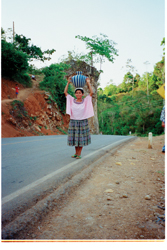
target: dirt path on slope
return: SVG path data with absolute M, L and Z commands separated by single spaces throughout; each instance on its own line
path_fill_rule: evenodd
M 165 180 L 164 173 L 165 169 L 164 160 L 165 156 L 161 151 L 164 141 L 164 135 L 153 138 L 153 149 L 148 149 L 148 138 L 138 138 L 134 141 L 129 143 L 121 148 L 113 155 L 107 156 L 102 165 L 97 165 L 92 172 L 91 176 L 70 195 L 61 205 L 48 214 L 44 220 L 38 223 L 32 228 L 31 232 L 26 232 L 23 237 L 25 239 L 60 239 L 65 240 L 72 239 L 79 240 L 84 239 L 97 240 L 105 239 L 112 240 L 125 239 L 123 240 L 134 239 L 144 240 L 147 239 L 164 239 L 165 235 L 165 209 Z
M 22 89 L 19 90 L 19 94 L 18 94 L 17 98 L 10 98 L 1 100 L 1 104 L 8 103 L 9 103 L 15 100 L 23 101 L 24 102 L 28 96 L 32 93 L 38 92 L 42 93 L 45 91 L 40 90 L 39 87 L 39 81 L 36 81 L 32 80 L 32 88 L 23 88 L 25 87 L 21 86 Z M 8 87 L 11 90 L 9 91 L 15 93 L 15 88 L 12 86 Z M 10 80 L 9 82 L 11 82 Z
M 20 90 L 18 95 L 17 98 L 7 99 L 2 100 L 1 102 L 2 104 L 11 102 L 15 100 L 24 101 L 25 101 L 25 100 L 29 95 L 30 94 L 33 92 L 33 89 L 29 88 L 25 88 L 27 89 Z

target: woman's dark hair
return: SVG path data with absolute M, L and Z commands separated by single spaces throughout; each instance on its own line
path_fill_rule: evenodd
M 76 92 L 76 91 L 80 90 L 82 93 L 83 94 L 84 94 L 84 90 L 83 89 L 79 89 L 79 88 L 75 90 L 75 94 Z

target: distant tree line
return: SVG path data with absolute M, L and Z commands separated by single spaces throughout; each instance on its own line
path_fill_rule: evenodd
M 123 82 L 117 86 L 111 80 L 104 89 L 100 88 L 98 90 L 98 110 L 99 124 L 100 130 L 103 134 L 124 135 L 128 135 L 130 131 L 134 134 L 139 135 L 147 135 L 150 131 L 155 135 L 162 134 L 164 130 L 161 125 L 160 116 L 164 102 L 162 97 L 157 93 L 157 89 L 162 86 L 165 82 L 165 55 L 163 54 L 162 60 L 155 64 L 153 72 L 150 73 L 146 72 L 141 77 L 138 73 L 133 74 L 133 73 L 129 71 L 124 75 Z M 165 39 L 163 39 L 160 45 L 165 46 Z M 147 90 L 148 87 L 149 93 Z

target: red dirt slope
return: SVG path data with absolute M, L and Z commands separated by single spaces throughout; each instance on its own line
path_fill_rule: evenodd
M 60 111 L 55 103 L 48 105 L 47 99 L 45 95 L 45 92 L 40 90 L 36 81 L 33 81 L 33 88 L 24 88 L 21 84 L 17 83 L 19 87 L 19 93 L 17 99 L 16 99 L 15 90 L 16 82 L 6 79 L 2 78 L 1 83 L 1 138 L 8 137 L 33 136 L 38 135 L 52 135 L 65 134 L 61 131 L 67 132 L 69 118 L 67 115 L 63 115 Z M 17 110 L 19 107 L 14 107 L 10 104 L 15 100 L 20 101 L 24 103 L 24 109 L 28 115 L 26 116 L 20 115 L 21 110 Z

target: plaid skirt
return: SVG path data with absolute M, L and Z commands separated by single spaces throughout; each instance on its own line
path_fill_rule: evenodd
M 91 139 L 90 132 L 88 124 L 88 119 L 82 120 L 73 120 L 71 119 L 69 124 L 68 133 L 68 140 L 67 144 L 70 146 L 77 146 L 82 147 L 87 145 L 91 143 Z

